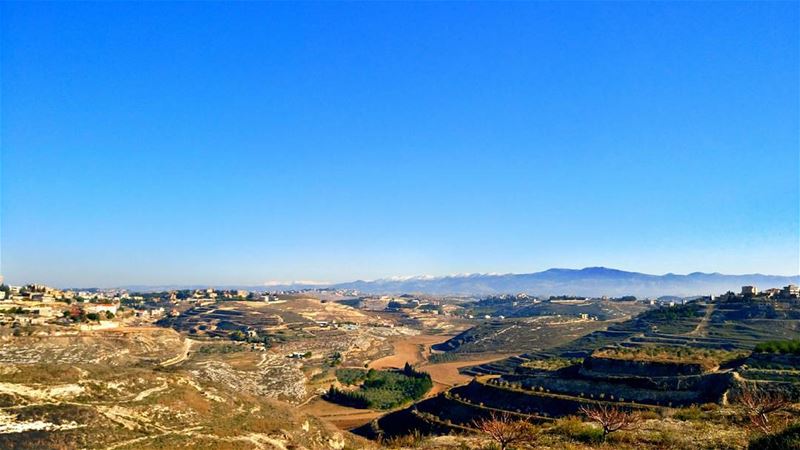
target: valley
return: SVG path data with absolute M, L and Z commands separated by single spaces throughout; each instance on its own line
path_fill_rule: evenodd
M 312 292 L 271 295 L 254 301 L 223 292 L 200 292 L 185 300 L 170 292 L 103 300 L 120 306 L 98 327 L 71 320 L 77 308 L 89 308 L 96 303 L 49 302 L 47 308 L 65 310 L 47 321 L 11 308 L 0 331 L 0 401 L 0 448 L 165 448 L 200 443 L 211 448 L 364 448 L 406 445 L 435 449 L 488 445 L 475 424 L 503 415 L 539 426 L 539 440 L 547 449 L 576 444 L 592 447 L 603 443 L 576 437 L 595 429 L 581 417 L 589 408 L 614 407 L 648 418 L 635 433 L 620 434 L 635 448 L 661 448 L 653 433 L 668 436 L 678 417 L 701 416 L 716 424 L 714 439 L 734 448 L 745 448 L 750 437 L 736 417 L 736 398 L 749 386 L 768 387 L 792 398 L 800 397 L 800 368 L 796 357 L 769 352 L 780 344 L 753 354 L 757 344 L 800 338 L 800 305 L 797 300 L 729 294 L 667 304 L 631 298 L 599 299 L 563 296 L 541 299 L 523 294 L 477 298 L 417 296 L 358 296 Z M 429 378 L 423 391 L 403 395 L 402 373 Z M 365 376 L 366 381 L 343 381 L 342 374 Z M 676 436 L 671 448 L 691 448 Z M 688 419 L 680 426 L 699 427 L 701 423 Z M 789 421 L 793 408 L 782 413 Z
M 690 1 L 45 1 L 0 1 L 0 450 L 800 450 L 800 0 Z

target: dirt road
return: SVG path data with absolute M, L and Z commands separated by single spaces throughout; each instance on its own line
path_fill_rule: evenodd
M 195 341 L 187 338 L 184 341 L 184 346 L 181 352 L 176 356 L 160 363 L 161 366 L 166 367 L 178 364 L 186 360 L 187 359 L 191 348 Z
M 714 311 L 715 311 L 716 305 L 715 303 L 710 303 L 706 306 L 706 310 L 704 316 L 693 330 L 685 334 L 687 336 L 706 336 L 709 322 Z

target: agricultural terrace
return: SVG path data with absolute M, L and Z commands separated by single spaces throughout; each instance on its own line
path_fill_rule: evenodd
M 539 370 L 551 371 L 555 371 L 579 364 L 583 362 L 583 358 L 568 358 L 552 357 L 554 358 L 531 360 L 527 361 L 521 364 L 522 367 Z
M 618 347 L 599 349 L 593 353 L 592 357 L 634 361 L 657 362 L 679 364 L 699 364 L 708 371 L 728 362 L 748 356 L 749 352 L 745 350 L 727 350 L 706 348 L 686 347 L 646 346 L 638 347 Z

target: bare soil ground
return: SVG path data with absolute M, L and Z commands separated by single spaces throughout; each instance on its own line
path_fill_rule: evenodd
M 415 336 L 402 336 L 393 338 L 391 342 L 394 350 L 394 354 L 373 361 L 369 364 L 369 368 L 373 368 L 377 370 L 396 368 L 402 368 L 407 362 L 413 365 L 417 365 L 426 361 L 430 354 L 430 347 L 435 344 L 444 342 L 453 336 L 447 335 L 426 335 L 423 334 Z
M 430 374 L 434 384 L 433 389 L 429 392 L 428 396 L 436 395 L 458 385 L 467 384 L 473 377 L 459 373 L 459 368 L 488 363 L 506 358 L 513 355 L 507 354 L 490 354 L 488 355 L 473 355 L 479 358 L 474 359 L 434 364 L 425 363 L 420 365 L 419 369 Z
M 352 408 L 332 403 L 317 397 L 305 405 L 300 408 L 300 411 L 311 414 L 328 422 L 343 430 L 353 429 L 365 424 L 385 414 L 385 411 L 378 411 Z

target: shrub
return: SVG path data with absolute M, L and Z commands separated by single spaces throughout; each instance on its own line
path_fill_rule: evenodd
M 609 435 L 607 439 L 610 444 L 615 447 L 617 446 L 613 444 L 637 444 L 637 439 L 635 433 L 631 432 L 622 431 Z
M 755 348 L 755 353 L 772 353 L 789 354 L 800 355 L 800 340 L 783 340 L 781 341 L 770 341 L 758 344 Z
M 410 434 L 392 437 L 382 442 L 383 445 L 390 448 L 409 448 L 407 447 L 415 448 L 420 446 L 424 440 L 424 436 L 419 431 L 415 429 Z
M 563 436 L 576 441 L 591 444 L 597 444 L 602 442 L 604 438 L 602 430 L 584 422 L 576 417 L 572 416 L 570 417 L 562 418 L 555 421 L 553 427 L 550 432 Z
M 748 449 L 753 450 L 796 450 L 800 449 L 800 422 L 790 426 L 782 431 L 777 433 L 764 435 L 756 437 L 750 440 Z
M 682 408 L 675 412 L 673 418 L 683 421 L 688 421 L 705 419 L 707 415 L 697 406 L 690 406 L 692 407 Z
M 661 418 L 660 414 L 654 411 L 649 410 L 645 410 L 640 413 L 640 416 L 642 420 L 657 420 L 661 419 Z
M 668 430 L 657 430 L 652 435 L 652 439 L 648 441 L 656 445 L 656 448 L 673 448 L 678 446 L 680 439 L 676 433 L 672 431 Z

